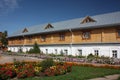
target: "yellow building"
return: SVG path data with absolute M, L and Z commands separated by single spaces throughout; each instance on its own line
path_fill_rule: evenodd
M 81 18 L 73 19 L 59 22 L 43 24 L 44 25 L 38 25 L 30 27 L 25 28 L 17 31 L 11 35 L 8 36 L 9 41 L 9 45 L 8 50 L 10 50 L 14 52 L 18 52 L 20 48 L 21 49 L 25 52 L 32 48 L 33 44 L 36 42 L 37 42 L 41 50 L 45 53 L 51 54 L 49 53 L 59 54 L 62 52 L 66 55 L 82 55 L 86 56 L 91 53 L 95 55 L 104 56 L 102 55 L 111 57 L 120 58 L 120 12 L 112 12 L 114 13 L 109 13 L 92 16 L 88 16 Z

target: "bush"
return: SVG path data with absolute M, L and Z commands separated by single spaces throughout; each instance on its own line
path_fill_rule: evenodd
M 96 57 L 92 54 L 92 53 L 87 56 L 88 59 Z
M 14 64 L 15 68 L 18 68 L 20 66 L 24 66 L 25 64 L 25 62 L 23 60 L 22 62 L 18 61 L 15 59 L 14 60 Z
M 15 70 L 13 70 L 10 68 L 6 68 L 2 67 L 4 68 L 0 68 L 0 80 L 6 80 L 12 78 L 16 76 L 16 74 Z
M 17 78 L 22 78 L 31 77 L 35 76 L 35 71 L 33 65 L 27 64 L 23 66 L 19 66 L 17 69 Z
M 54 63 L 53 59 L 49 58 L 46 59 L 41 62 L 42 71 L 41 69 L 42 73 L 43 72 L 48 68 L 54 65 Z
M 34 47 L 33 45 L 33 49 L 32 47 L 28 52 L 29 53 L 40 53 L 41 52 L 37 43 L 35 41 Z

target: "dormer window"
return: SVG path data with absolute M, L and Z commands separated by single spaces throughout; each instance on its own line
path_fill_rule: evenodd
M 47 29 L 52 28 L 54 27 L 50 24 L 49 24 L 44 28 Z
M 81 22 L 81 24 L 92 22 L 97 22 L 95 20 L 88 16 L 84 18 Z
M 22 33 L 28 32 L 27 28 L 25 28 Z

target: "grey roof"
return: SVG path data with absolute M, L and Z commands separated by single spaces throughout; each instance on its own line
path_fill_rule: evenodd
M 107 27 L 111 25 L 111 26 L 114 25 L 120 25 L 120 11 L 116 12 L 115 12 L 104 14 L 92 16 L 89 16 L 97 22 L 92 22 L 81 24 L 82 20 L 86 17 L 74 19 L 63 21 L 52 23 L 50 23 L 54 28 L 45 29 L 45 28 L 48 24 L 49 23 L 40 25 L 29 27 L 25 28 L 29 31 L 24 33 L 23 32 L 24 29 L 19 30 L 13 33 L 12 35 L 8 36 L 9 37 L 21 36 L 26 35 L 37 34 L 51 32 L 55 31 L 59 31 L 73 29 L 85 29 L 94 28 Z

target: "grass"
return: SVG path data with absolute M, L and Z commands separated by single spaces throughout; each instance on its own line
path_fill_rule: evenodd
M 111 69 L 101 68 L 86 67 L 74 66 L 72 70 L 72 72 L 68 73 L 68 74 L 56 76 L 48 77 L 38 77 L 22 79 L 20 80 L 85 80 L 98 77 L 102 77 L 108 75 L 116 74 L 120 74 L 120 70 Z

